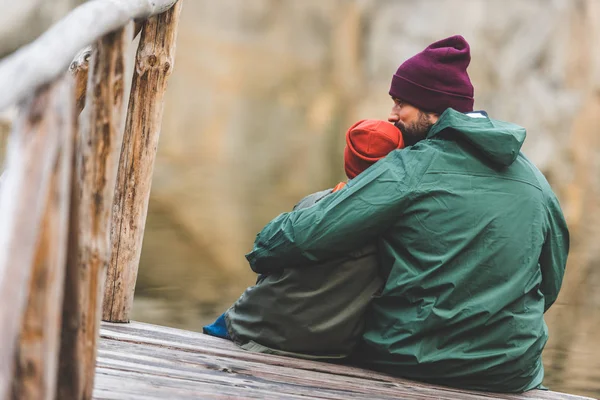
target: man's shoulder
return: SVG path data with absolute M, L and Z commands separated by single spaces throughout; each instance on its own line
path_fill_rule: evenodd
M 548 196 L 552 197 L 555 195 L 551 187 L 551 186 L 543 172 L 527 157 L 521 151 L 516 161 L 521 161 L 526 167 L 530 174 L 537 184 L 540 189 L 545 195 L 547 198 Z
M 453 145 L 441 140 L 433 139 L 426 139 L 418 142 L 414 145 L 398 150 L 393 151 L 391 154 L 393 164 L 401 165 L 403 169 L 417 180 L 431 170 L 448 162 L 445 159 L 448 154 L 448 145 Z

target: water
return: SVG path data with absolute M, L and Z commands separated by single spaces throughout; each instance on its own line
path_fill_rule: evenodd
M 543 355 L 546 373 L 545 384 L 553 390 L 583 395 L 600 399 L 600 336 L 600 311 L 597 307 L 562 304 L 555 304 L 546 317 L 549 328 L 550 338 Z

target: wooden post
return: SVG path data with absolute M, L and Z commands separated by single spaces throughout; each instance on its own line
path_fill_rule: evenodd
M 102 299 L 106 269 L 110 259 L 110 232 L 111 214 L 119 155 L 122 143 L 125 114 L 131 75 L 127 56 L 133 32 L 133 21 L 127 27 L 107 35 L 96 43 L 90 66 L 86 104 L 79 118 L 79 141 L 72 186 L 70 226 L 64 298 L 59 377 L 57 399 L 90 399 L 93 388 Z
M 15 374 L 13 382 L 13 399 L 49 400 L 54 398 L 57 379 L 63 292 L 67 242 L 72 156 L 74 124 L 74 108 L 71 93 L 73 79 L 69 76 L 56 94 L 56 105 L 50 106 L 48 112 L 56 113 L 52 118 L 54 125 L 49 127 L 49 133 L 59 141 L 59 153 L 54 164 L 54 168 L 45 200 L 46 204 L 30 282 L 28 302 L 22 325 L 17 352 Z
M 64 99 L 70 92 L 68 81 L 63 79 L 41 89 L 33 96 L 25 102 L 11 133 L 7 155 L 7 166 L 0 194 L 0 297 L 0 398 L 5 399 L 11 386 L 15 349 L 29 291 L 28 286 L 36 256 L 43 218 L 44 213 L 48 208 L 49 190 L 52 174 L 57 162 L 61 140 L 67 131 L 70 123 L 68 104 Z M 60 263 L 60 249 L 48 249 L 48 262 L 59 268 L 55 263 Z M 48 355 L 46 367 L 50 365 L 52 356 Z M 53 217 L 60 218 L 58 209 Z M 50 313 L 47 318 L 55 318 Z
M 136 59 L 136 64 L 126 123 L 124 143 L 121 155 L 113 209 L 112 242 L 113 251 L 108 271 L 106 288 L 103 304 L 103 320 L 114 322 L 128 322 L 132 303 L 141 251 L 151 186 L 152 176 L 163 112 L 164 95 L 167 87 L 167 80 L 173 69 L 177 28 L 181 6 L 181 1 L 168 11 L 148 20 L 143 28 Z
M 85 105 L 87 86 L 89 67 L 89 62 L 92 52 L 91 46 L 88 46 L 77 54 L 73 61 L 70 65 L 69 70 L 75 79 L 75 91 L 76 115 L 79 115 L 83 109 Z

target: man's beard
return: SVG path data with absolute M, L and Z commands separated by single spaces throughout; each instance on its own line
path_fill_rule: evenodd
M 409 124 L 405 124 L 401 121 L 397 121 L 394 125 L 401 131 L 404 140 L 405 146 L 411 146 L 415 144 L 419 141 L 425 139 L 427 134 L 434 123 L 430 122 L 427 114 L 420 111 L 417 121 Z

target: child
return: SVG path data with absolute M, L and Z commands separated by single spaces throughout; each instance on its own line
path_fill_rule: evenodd
M 283 355 L 312 359 L 338 359 L 347 357 L 358 343 L 363 331 L 365 311 L 371 299 L 382 287 L 383 281 L 379 274 L 376 247 L 373 243 L 342 258 L 312 266 L 286 269 L 279 273 L 260 276 L 256 285 L 247 289 L 231 308 L 221 316 L 211 325 L 204 327 L 204 333 L 232 340 L 241 347 L 250 351 Z M 344 157 L 346 176 L 352 179 L 392 151 L 404 147 L 402 135 L 395 126 L 385 121 L 360 120 L 347 130 Z M 312 194 L 301 200 L 293 209 L 310 207 L 326 196 L 343 189 L 346 183 L 342 182 L 333 188 Z

